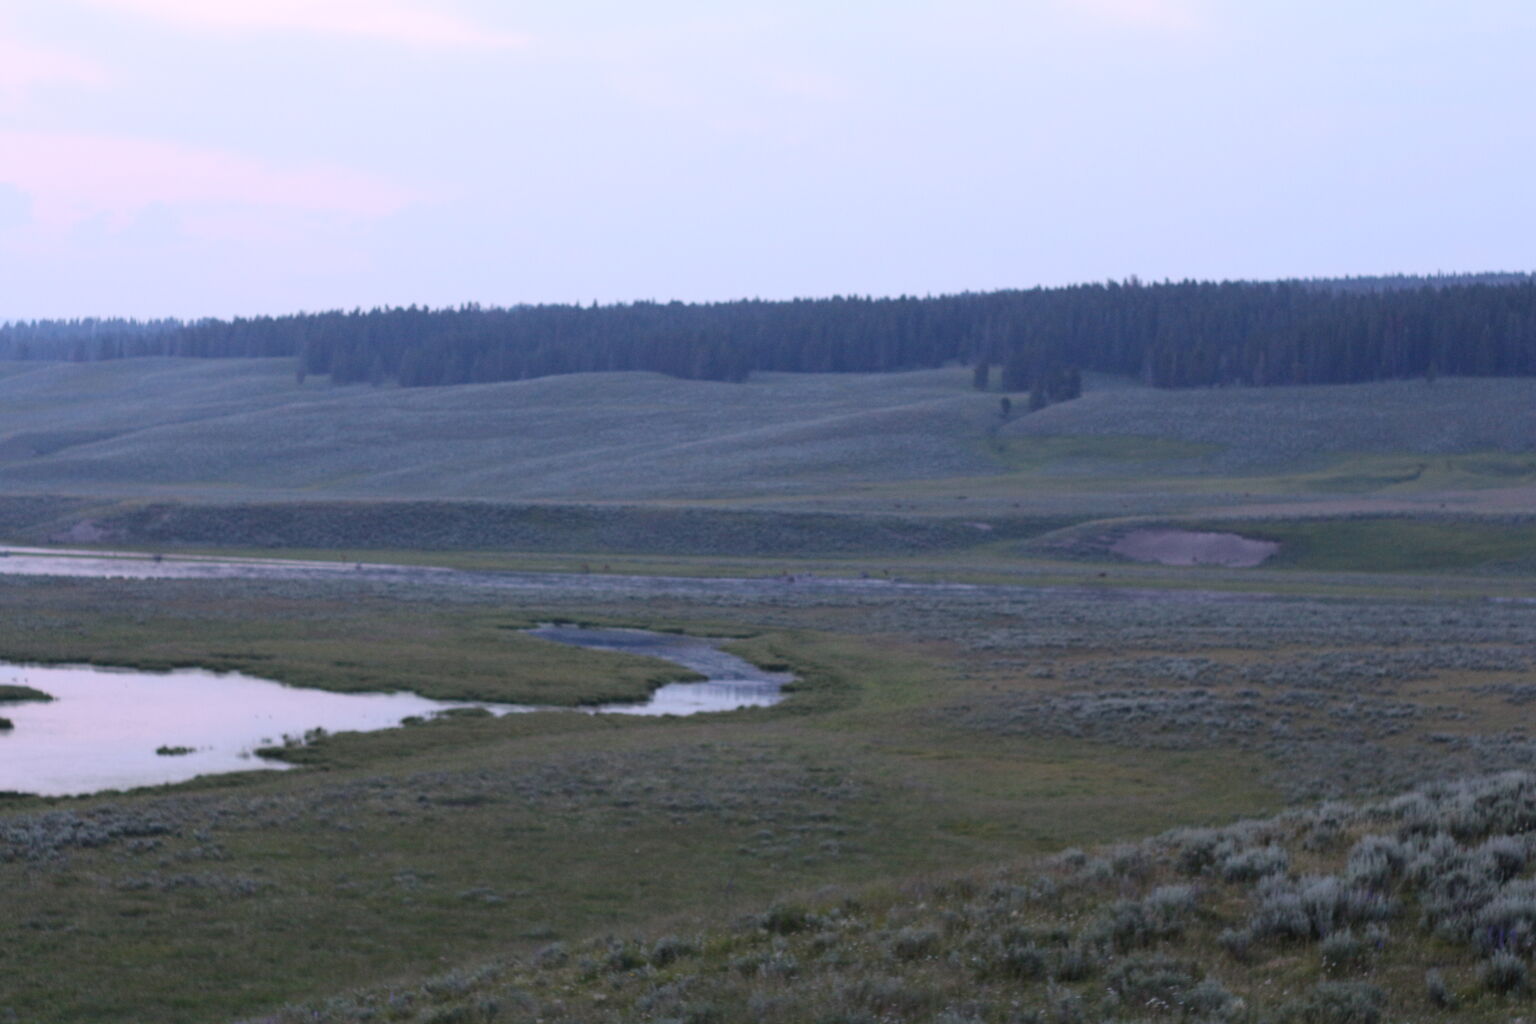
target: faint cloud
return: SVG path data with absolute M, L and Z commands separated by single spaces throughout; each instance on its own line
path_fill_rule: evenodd
M 74 54 L 48 48 L 17 39 L 0 28 L 0 107 L 16 106 L 32 89 L 44 86 L 100 86 L 106 84 L 107 76 L 103 69 L 92 61 Z
M 336 166 L 281 167 L 231 153 L 160 141 L 102 136 L 0 131 L 0 186 L 12 186 L 28 199 L 35 233 L 52 237 L 93 219 L 120 231 L 132 225 L 144 213 L 163 206 L 186 216 L 209 210 L 296 212 L 364 219 L 383 217 L 425 197 L 403 187 L 359 172 Z
M 95 5 L 193 27 L 235 31 L 248 30 L 286 31 L 371 38 L 424 47 L 496 50 L 527 46 L 529 36 L 496 30 L 437 8 L 443 5 L 399 0 L 87 0 Z
M 313 244 L 316 228 L 313 214 L 303 210 L 276 211 L 249 207 L 217 207 L 190 213 L 178 218 L 177 233 L 185 238 L 214 242 L 232 242 L 244 244 L 289 245 Z
M 1071 12 L 1113 26 L 1181 33 L 1197 31 L 1207 27 L 1208 19 L 1201 3 L 1196 0 L 1057 0 L 1058 4 Z

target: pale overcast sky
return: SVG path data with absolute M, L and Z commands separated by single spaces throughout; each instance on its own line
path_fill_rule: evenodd
M 243 314 L 354 306 L 946 292 L 1121 278 L 1253 278 L 1536 268 L 1534 4 L 1527 0 L 842 0 L 648 0 L 0 0 L 0 317 Z

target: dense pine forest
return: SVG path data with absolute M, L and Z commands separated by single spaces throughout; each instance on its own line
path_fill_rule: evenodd
M 1334 281 L 1117 283 L 923 297 L 591 305 L 528 305 L 509 308 L 393 308 L 193 322 L 112 320 L 40 321 L 0 324 L 0 358 L 91 360 L 157 355 L 191 357 L 293 357 L 300 375 L 329 375 L 334 381 L 421 386 L 511 380 L 567 373 L 645 369 L 687 378 L 738 381 L 755 371 L 874 372 L 937 366 L 958 361 L 975 365 L 977 386 L 1033 392 L 1047 400 L 1072 396 L 1081 370 L 1134 375 L 1160 387 L 1338 383 L 1442 374 L 1482 376 L 1536 376 L 1536 281 L 1524 274 L 1436 278 L 1357 278 Z

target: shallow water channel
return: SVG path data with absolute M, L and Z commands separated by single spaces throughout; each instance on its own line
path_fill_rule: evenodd
M 199 775 L 258 769 L 280 770 L 291 766 L 256 755 L 256 749 L 298 739 L 311 730 L 368 731 L 393 727 L 409 716 L 430 716 L 454 707 L 481 706 L 497 714 L 558 710 L 586 713 L 690 714 L 777 703 L 791 674 L 767 672 L 718 649 L 718 641 L 642 631 L 548 626 L 531 632 L 550 641 L 664 658 L 706 675 L 706 681 L 663 685 L 647 701 L 572 709 L 428 699 L 411 693 L 349 694 L 295 687 L 244 675 L 191 670 L 158 673 L 87 666 L 40 666 L 0 664 L 0 683 L 30 687 L 56 698 L 50 702 L 0 703 L 0 716 L 13 721 L 14 729 L 0 732 L 0 790 L 52 796 L 71 795 L 184 781 Z M 158 754 L 159 748 L 191 748 L 191 753 Z
M 808 601 L 831 595 L 921 597 L 943 600 L 958 594 L 1008 599 L 1020 596 L 1061 595 L 1093 600 L 1195 603 L 1263 601 L 1273 596 L 1264 593 L 1188 588 L 1144 588 L 1096 583 L 1062 585 L 919 582 L 881 578 L 804 575 L 759 577 L 688 577 L 597 573 L 485 571 L 363 562 L 355 563 L 216 556 L 161 556 L 125 551 L 98 551 L 0 546 L 0 575 L 43 576 L 133 580 L 192 579 L 279 580 L 449 589 L 535 596 L 558 595 L 564 598 L 673 598 L 698 601 L 783 599 L 789 596 Z

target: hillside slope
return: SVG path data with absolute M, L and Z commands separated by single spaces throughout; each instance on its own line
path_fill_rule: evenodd
M 991 501 L 995 512 L 1170 513 L 1231 506 L 1253 493 L 1288 500 L 1305 495 L 1377 495 L 1418 500 L 1452 490 L 1527 487 L 1536 484 L 1536 379 L 1453 379 L 1302 388 L 1154 390 L 1111 379 L 1091 380 L 1083 398 L 1002 420 L 998 393 L 976 393 L 964 368 L 894 374 L 760 374 L 744 384 L 683 380 L 647 373 L 582 374 L 503 383 L 408 389 L 295 381 L 290 361 L 138 359 L 98 364 L 0 364 L 0 493 L 163 497 L 199 501 L 386 499 L 590 502 L 725 501 L 751 504 L 826 503 L 957 515 Z
M 814 901 L 784 901 L 712 930 L 550 945 L 531 957 L 476 965 L 403 992 L 399 986 L 338 996 L 323 1005 L 289 1006 L 263 1024 L 353 1024 L 409 1007 L 417 1020 L 493 1020 L 507 1007 L 517 1021 L 589 1022 L 754 1020 L 774 1024 L 820 1021 L 1129 1024 L 1158 1020 L 1211 1024 L 1384 1024 L 1389 1021 L 1505 1022 L 1527 1020 L 1535 911 L 1529 874 L 1533 778 L 1514 774 L 1435 785 L 1389 801 L 1360 805 L 1334 803 L 1219 828 L 1181 828 L 1146 840 L 957 876 L 859 890 L 833 889 Z
M 1164 390 L 1144 388 L 1092 391 L 1075 401 L 1055 405 L 1010 423 L 1001 432 L 1009 438 L 1144 436 L 1210 446 L 1213 453 L 1188 467 L 1215 474 L 1293 469 L 1324 457 L 1351 454 L 1457 455 L 1479 452 L 1530 452 L 1536 445 L 1536 380 L 1507 378 L 1450 378 L 1428 384 L 1421 380 L 1301 387 Z
M 997 400 L 967 391 L 955 373 L 795 377 L 778 374 L 745 384 L 682 381 L 651 374 L 597 374 L 439 389 L 297 386 L 286 361 L 151 361 L 45 367 L 0 379 L 0 453 L 6 490 L 96 493 L 244 491 L 263 494 L 518 499 L 616 499 L 758 495 L 865 480 L 898 480 L 996 472 L 999 467 L 972 443 Z

